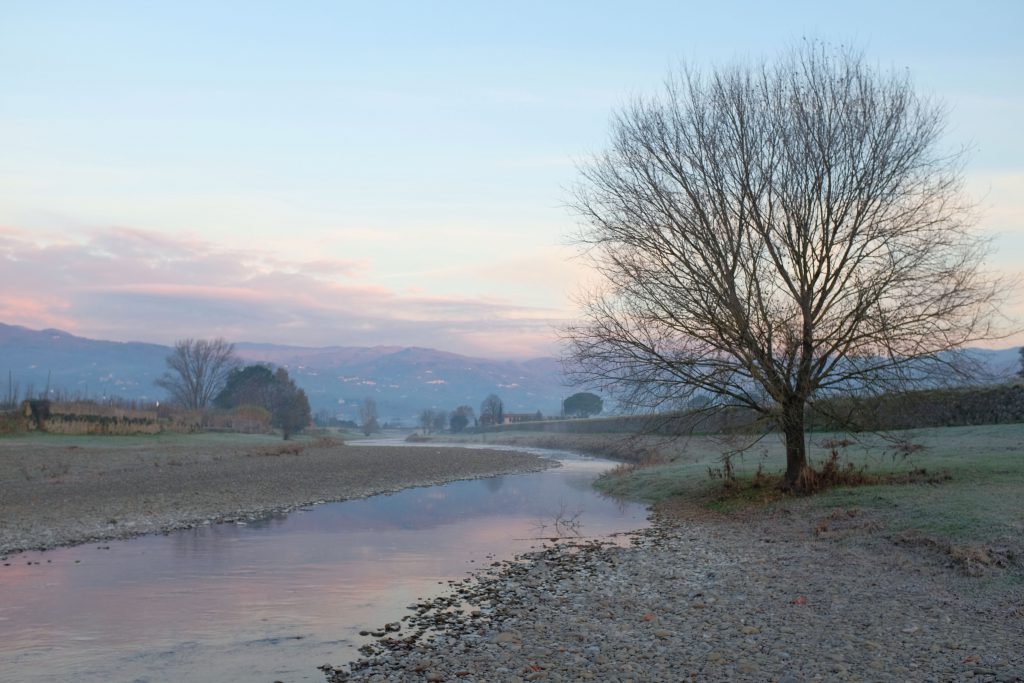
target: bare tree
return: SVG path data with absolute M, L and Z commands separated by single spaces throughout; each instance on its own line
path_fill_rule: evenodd
M 173 401 L 190 410 L 204 409 L 224 386 L 229 372 L 237 366 L 238 361 L 234 353 L 234 345 L 221 338 L 211 340 L 191 339 L 181 340 L 175 343 L 173 352 L 166 359 L 169 371 L 155 381 L 156 385 L 166 390 Z
M 378 420 L 378 409 L 375 399 L 371 397 L 366 397 L 360 406 L 359 410 L 361 425 L 364 435 L 368 436 L 373 433 L 380 431 Z
M 638 410 L 677 406 L 696 395 L 714 395 L 713 407 L 749 407 L 783 432 L 787 453 L 786 485 L 800 489 L 806 469 L 805 414 L 838 393 L 897 390 L 949 374 L 952 349 L 992 336 L 998 283 L 982 270 L 989 245 L 972 231 L 971 207 L 962 195 L 963 157 L 939 146 L 945 118 L 942 107 L 915 93 L 907 77 L 871 68 L 856 52 L 811 43 L 793 49 L 776 62 L 672 75 L 661 98 L 635 101 L 615 117 L 610 148 L 584 167 L 575 205 L 585 221 L 579 238 L 606 284 L 584 299 L 584 321 L 567 329 L 569 371 L 583 384 L 603 388 Z
M 1020 362 L 1020 368 L 1017 374 L 1019 377 L 1024 378 L 1024 347 L 1019 348 Z
M 0 409 L 5 410 L 12 410 L 16 408 L 18 403 L 17 399 L 19 390 L 19 383 L 14 382 L 12 373 L 9 369 L 8 373 L 7 388 L 6 393 L 0 403 Z
M 433 429 L 435 422 L 435 418 L 436 410 L 429 408 L 421 411 L 418 417 L 420 426 L 425 434 L 429 434 Z
M 480 423 L 484 426 L 492 426 L 502 424 L 504 418 L 503 403 L 501 399 L 495 394 L 490 394 L 483 401 L 480 408 Z

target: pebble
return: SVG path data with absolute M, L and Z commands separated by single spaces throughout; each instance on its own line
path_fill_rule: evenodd
M 417 602 L 401 633 L 388 633 L 364 649 L 361 659 L 327 670 L 328 682 L 517 681 L 606 681 L 656 683 L 688 680 L 799 683 L 831 680 L 1024 681 L 1024 650 L 1020 636 L 1024 629 L 1024 581 L 987 582 L 957 573 L 950 565 L 874 534 L 838 540 L 813 534 L 814 522 L 793 513 L 740 524 L 726 520 L 674 521 L 656 517 L 653 527 L 633 534 L 631 548 L 587 540 L 562 542 L 479 571 L 469 580 L 453 583 L 450 594 Z

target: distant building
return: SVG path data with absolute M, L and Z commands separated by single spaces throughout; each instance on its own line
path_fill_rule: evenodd
M 543 419 L 543 414 L 539 411 L 532 413 L 503 413 L 503 424 L 507 425 L 524 422 L 539 421 Z

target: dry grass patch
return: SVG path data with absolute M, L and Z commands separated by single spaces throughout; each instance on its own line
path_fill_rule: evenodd
M 951 566 L 964 575 L 976 577 L 988 576 L 1008 569 L 1021 567 L 1021 559 L 1014 550 L 1006 546 L 995 546 L 981 542 L 955 542 L 948 539 L 936 538 L 911 531 L 893 535 L 891 539 L 894 544 L 914 547 L 932 551 L 941 555 Z

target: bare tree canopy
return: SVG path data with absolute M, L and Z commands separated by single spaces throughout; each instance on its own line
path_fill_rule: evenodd
M 962 155 L 940 146 L 946 116 L 941 106 L 915 93 L 907 76 L 875 70 L 858 53 L 808 42 L 773 63 L 717 69 L 705 75 L 690 71 L 670 77 L 662 97 L 636 101 L 614 118 L 610 148 L 584 167 L 575 205 L 585 222 L 580 237 L 605 286 L 585 299 L 583 322 L 568 328 L 568 369 L 580 383 L 606 390 L 628 405 L 649 409 L 680 405 L 694 395 L 711 394 L 717 406 L 742 406 L 755 410 L 783 431 L 787 446 L 787 485 L 799 488 L 806 465 L 804 413 L 821 399 L 841 392 L 898 389 L 948 373 L 948 351 L 991 336 L 999 284 L 982 270 L 989 245 L 972 231 L 972 207 L 963 195 Z
M 373 433 L 380 431 L 380 427 L 378 421 L 378 407 L 375 399 L 371 397 L 366 397 L 361 404 L 359 408 L 359 412 L 361 425 L 364 435 L 369 436 Z
M 172 401 L 190 410 L 200 410 L 206 408 L 224 386 L 229 373 L 237 366 L 238 361 L 234 353 L 234 345 L 221 338 L 211 340 L 191 339 L 176 341 L 172 354 L 167 357 L 168 372 L 154 382 L 170 394 Z
M 427 408 L 420 412 L 419 417 L 419 423 L 425 434 L 443 431 L 447 418 L 447 412 L 442 409 Z
M 481 402 L 479 417 L 480 424 L 484 426 L 493 426 L 502 424 L 504 420 L 504 409 L 502 400 L 495 394 L 490 394 Z

